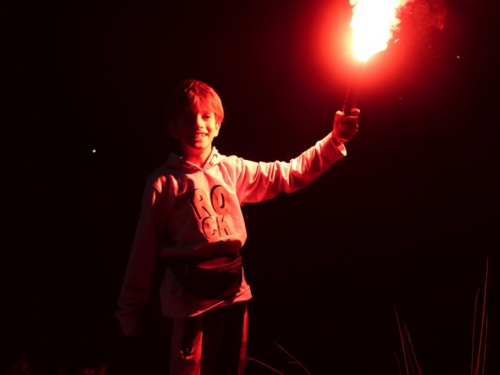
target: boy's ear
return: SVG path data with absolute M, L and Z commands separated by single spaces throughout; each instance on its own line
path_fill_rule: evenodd
M 221 122 L 217 122 L 215 127 L 217 132 L 216 135 L 217 137 L 218 135 L 220 130 L 221 124 Z
M 173 138 L 176 139 L 178 138 L 177 130 L 176 126 L 173 122 L 169 122 L 168 125 L 170 132 Z

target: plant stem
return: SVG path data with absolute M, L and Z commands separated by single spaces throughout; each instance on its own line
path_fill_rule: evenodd
M 488 268 L 488 259 L 487 257 L 486 265 L 485 282 L 484 284 L 483 299 L 482 314 L 480 331 L 479 344 L 477 356 L 476 370 L 476 374 L 478 375 L 479 373 L 479 367 L 481 359 L 482 351 L 483 338 L 483 334 L 485 323 L 485 319 L 486 297 L 487 288 Z
M 411 339 L 411 338 L 405 322 L 405 324 L 404 325 L 408 339 L 412 353 L 413 358 L 416 366 L 417 366 L 418 372 L 419 375 L 422 375 L 421 369 L 417 360 L 415 352 Z
M 487 350 L 487 338 L 488 320 L 488 315 L 486 312 L 486 317 L 485 332 L 485 336 L 483 353 L 482 368 L 482 375 L 484 375 L 485 371 L 485 365 Z
M 404 339 L 403 334 L 401 327 L 399 318 L 395 305 L 393 305 L 398 325 L 398 329 L 399 329 L 401 343 L 403 351 L 403 355 L 406 369 L 406 373 L 409 374 L 408 363 L 407 364 L 406 351 L 406 347 Z
M 476 329 L 477 313 L 478 295 L 479 297 L 480 288 L 479 288 L 476 294 L 474 306 L 473 322 L 472 337 L 472 343 L 471 364 L 471 375 L 474 375 L 475 371 L 474 359 L 475 353 L 475 333 Z
M 289 356 L 299 365 L 301 366 L 308 375 L 312 375 L 300 362 L 287 351 L 284 348 L 274 341 L 272 342 L 276 345 Z
M 283 375 L 285 375 L 272 367 L 254 358 L 250 357 L 246 357 L 247 360 L 250 360 L 258 363 L 273 371 L 277 373 L 278 374 Z

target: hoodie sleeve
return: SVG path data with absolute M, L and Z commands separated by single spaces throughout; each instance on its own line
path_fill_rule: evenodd
M 272 198 L 282 192 L 290 193 L 305 187 L 327 170 L 332 164 L 346 155 L 345 149 L 343 145 L 336 147 L 329 133 L 326 137 L 316 143 L 315 145 L 304 152 L 299 156 L 287 162 L 277 161 L 269 163 L 261 162 L 253 162 L 240 159 L 240 172 L 238 180 L 238 193 L 241 204 L 258 202 Z
M 149 178 L 144 190 L 141 211 L 122 287 L 118 301 L 118 308 L 116 315 L 120 323 L 124 335 L 138 335 L 142 329 L 140 322 L 143 309 L 149 299 L 154 279 L 154 273 L 159 255 L 159 249 L 167 214 L 164 202 L 165 198 L 160 179 Z

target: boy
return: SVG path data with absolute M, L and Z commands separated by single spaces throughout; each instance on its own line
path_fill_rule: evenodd
M 168 123 L 171 135 L 180 142 L 181 156 L 171 153 L 167 161 L 149 176 L 145 188 L 141 213 L 121 293 L 118 301 L 119 309 L 116 314 L 125 335 L 135 337 L 141 332 L 140 320 L 142 311 L 150 296 L 156 263 L 160 257 L 168 257 L 169 265 L 164 275 L 160 289 L 162 313 L 174 320 L 171 345 L 170 374 L 218 374 L 243 375 L 245 363 L 248 317 L 247 303 L 252 297 L 249 285 L 245 281 L 240 254 L 247 235 L 241 209 L 242 204 L 257 202 L 272 198 L 282 192 L 290 193 L 304 187 L 324 172 L 336 161 L 345 156 L 344 142 L 351 140 L 358 131 L 358 109 L 352 110 L 349 117 L 338 111 L 335 116 L 333 131 L 311 148 L 289 162 L 256 163 L 235 156 L 223 157 L 211 143 L 218 136 L 224 116 L 221 100 L 217 93 L 205 83 L 194 80 L 185 80 L 178 88 L 168 109 Z

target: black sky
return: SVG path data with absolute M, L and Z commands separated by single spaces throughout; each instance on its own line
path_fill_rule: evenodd
M 137 219 L 144 181 L 149 172 L 163 162 L 172 148 L 162 115 L 168 91 L 181 78 L 199 78 L 220 92 L 227 113 L 216 147 L 224 154 L 235 154 L 253 160 L 290 160 L 330 131 L 334 112 L 341 108 L 352 66 L 346 41 L 349 32 L 350 8 L 348 1 L 148 1 L 81 1 L 21 4 L 8 21 L 5 156 L 6 243 L 4 265 L 2 336 L 9 346 L 4 363 L 25 355 L 50 367 L 51 361 L 82 363 L 110 355 L 119 333 L 113 314 Z M 271 342 L 278 341 L 317 375 L 327 366 L 359 373 L 370 369 L 375 373 L 399 373 L 393 353 L 401 351 L 393 307 L 406 320 L 425 374 L 468 374 L 474 297 L 484 281 L 485 263 L 489 258 L 490 371 L 499 370 L 498 308 L 492 304 L 499 287 L 498 226 L 498 126 L 499 2 L 480 0 L 440 1 L 418 1 L 402 18 L 401 28 L 386 50 L 373 57 L 366 66 L 359 97 L 360 133 L 348 146 L 349 155 L 305 190 L 256 205 L 244 206 L 250 236 L 244 250 L 247 277 L 254 291 L 251 354 L 272 362 L 284 355 Z

